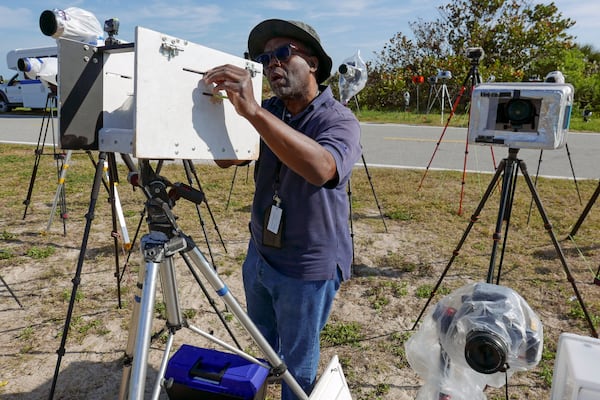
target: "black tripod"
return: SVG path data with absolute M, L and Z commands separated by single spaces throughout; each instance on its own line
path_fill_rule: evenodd
M 95 164 L 95 174 L 91 192 L 89 206 L 87 214 L 85 215 L 86 221 L 75 274 L 72 280 L 73 286 L 61 339 L 60 347 L 57 351 L 58 357 L 49 396 L 49 399 L 53 399 L 61 363 L 63 357 L 66 351 L 65 346 L 71 322 L 72 315 L 76 300 L 77 290 L 81 280 L 81 275 L 91 228 L 101 183 L 107 184 L 103 179 L 105 165 L 105 161 L 112 165 L 108 184 L 111 188 L 107 188 L 111 194 L 110 198 L 113 214 L 113 231 L 115 230 L 114 192 L 112 190 L 116 176 L 116 165 L 114 153 L 99 152 L 98 160 Z M 119 301 L 119 309 L 121 306 L 121 297 L 119 271 L 118 256 L 116 238 L 114 231 L 112 236 L 115 238 L 115 245 L 116 269 L 115 276 L 117 280 L 118 295 Z M 90 152 L 88 152 L 90 159 L 94 162 Z M 132 162 L 128 159 L 128 166 Z M 128 157 L 123 155 L 124 159 Z
M 510 148 L 508 158 L 503 159 L 496 170 L 495 174 L 471 219 L 469 224 L 453 253 L 451 258 L 442 273 L 412 329 L 414 330 L 429 304 L 436 293 L 444 278 L 465 241 L 471 229 L 477 220 L 485 204 L 495 187 L 499 178 L 503 175 L 501 198 L 495 230 L 493 237 L 493 244 L 486 282 L 493 283 L 499 241 L 502 239 L 502 229 L 505 222 L 506 222 L 502 247 L 495 284 L 499 284 L 510 219 L 519 168 L 532 195 L 544 224 L 558 255 L 568 280 L 570 282 L 584 314 L 591 332 L 594 337 L 598 336 L 566 261 L 564 254 L 554 233 L 550 222 L 544 209 L 535 187 L 529 175 L 524 161 L 517 158 L 518 149 Z
M 48 225 L 49 229 L 56 206 L 56 203 L 60 201 L 60 215 L 63 222 L 63 231 L 66 236 L 66 219 L 67 215 L 65 191 L 61 181 L 64 177 L 60 175 L 65 173 L 69 161 L 66 154 L 57 152 L 56 147 L 56 135 L 54 123 L 56 116 L 57 99 L 55 94 L 49 92 L 46 102 L 46 110 L 43 116 L 35 152 L 35 159 L 26 198 L 23 202 L 25 207 L 22 219 L 25 219 L 31 199 L 34 185 L 42 155 L 44 155 L 44 150 L 48 131 L 51 130 L 53 146 L 53 156 L 56 161 L 59 181 L 52 211 Z
M 482 82 L 481 76 L 478 70 L 479 63 L 483 55 L 483 51 L 480 47 L 473 49 L 469 49 L 467 56 L 471 59 L 471 65 L 469 71 L 462 84 L 459 92 L 455 100 L 450 114 L 443 129 L 442 133 L 439 138 L 419 184 L 417 191 L 420 190 L 443 138 L 446 132 L 451 120 L 455 113 L 467 88 L 469 88 L 469 93 L 471 93 L 474 87 Z M 464 189 L 466 177 L 466 170 L 468 150 L 468 133 L 465 147 L 465 151 L 461 189 L 460 201 L 458 214 L 462 216 L 462 202 L 464 193 Z

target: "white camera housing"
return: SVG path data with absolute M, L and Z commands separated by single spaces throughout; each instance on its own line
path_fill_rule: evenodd
M 471 104 L 468 139 L 469 143 L 484 145 L 496 145 L 514 148 L 555 149 L 563 147 L 566 142 L 570 121 L 574 90 L 572 85 L 555 83 L 487 83 L 476 86 L 473 91 Z
M 452 78 L 452 74 L 451 71 L 447 70 L 440 70 L 439 72 L 438 70 L 437 77 L 439 79 L 448 80 Z
M 237 113 L 230 101 L 220 96 L 212 96 L 212 85 L 208 88 L 203 82 L 204 71 L 221 64 L 231 64 L 247 69 L 251 74 L 255 100 L 260 104 L 262 96 L 262 65 L 246 59 L 221 52 L 176 37 L 137 26 L 135 43 L 112 46 L 96 47 L 66 39 L 59 39 L 59 119 L 62 149 L 93 150 L 131 154 L 136 158 L 202 160 L 234 159 L 253 160 L 258 158 L 260 137 L 251 124 Z

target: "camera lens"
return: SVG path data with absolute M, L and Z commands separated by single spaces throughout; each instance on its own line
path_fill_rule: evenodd
M 506 108 L 506 116 L 509 121 L 514 125 L 521 125 L 533 121 L 533 117 L 535 116 L 535 108 L 531 101 L 523 99 L 512 99 L 507 103 Z
M 485 374 L 492 374 L 501 371 L 505 371 L 506 366 L 507 348 L 506 344 L 496 335 L 491 332 L 483 331 L 472 331 L 467 334 L 465 348 L 465 358 L 470 367 L 476 371 Z
M 42 33 L 48 36 L 53 36 L 57 32 L 58 28 L 58 23 L 54 12 L 50 10 L 46 10 L 41 13 L 39 20 L 39 23 Z

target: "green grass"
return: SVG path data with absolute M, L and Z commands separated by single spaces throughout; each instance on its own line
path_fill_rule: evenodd
M 404 343 L 411 334 L 410 327 L 455 250 L 491 176 L 483 174 L 471 176 L 466 186 L 462 216 L 456 212 L 461 184 L 461 172 L 431 170 L 421 190 L 415 191 L 423 171 L 386 168 L 369 168 L 389 232 L 384 231 L 365 170 L 357 167 L 353 174 L 353 225 L 355 229 L 356 264 L 353 279 L 341 286 L 330 320 L 323 332 L 322 341 L 325 352 L 339 354 L 351 389 L 357 399 L 387 399 L 398 386 L 386 380 L 409 369 L 404 352 Z M 60 335 L 66 304 L 70 300 L 74 267 L 89 204 L 94 171 L 86 154 L 73 154 L 66 185 L 69 219 L 67 223 L 68 236 L 63 237 L 58 218 L 49 233 L 39 234 L 48 221 L 48 211 L 56 190 L 56 169 L 53 160 L 42 158 L 27 219 L 22 221 L 23 204 L 34 158 L 32 146 L 2 144 L 0 148 L 0 167 L 3 171 L 0 192 L 2 232 L 0 236 L 0 268 L 4 274 L 29 265 L 18 294 L 43 293 L 24 299 L 29 303 L 41 296 L 43 309 L 28 318 L 43 321 L 44 338 Z M 566 330 L 587 335 L 588 327 L 540 217 L 535 211 L 527 218 L 531 197 L 523 182 L 518 182 L 501 282 L 521 294 L 543 316 L 545 341 L 543 361 L 522 386 L 532 386 L 544 393 L 534 399 L 548 398 L 558 334 Z M 77 315 L 71 327 L 77 343 L 90 336 L 110 337 L 109 329 L 126 332 L 140 260 L 137 254 L 132 257 L 132 278 L 124 284 L 126 310 L 116 310 L 110 214 L 106 192 L 101 187 L 82 279 L 76 298 Z M 579 204 L 572 180 L 539 178 L 537 189 L 595 325 L 600 322 L 600 299 L 597 286 L 590 283 L 599 264 L 598 237 L 600 220 L 596 203 L 573 242 L 564 239 L 598 185 L 596 180 L 580 180 L 579 188 L 584 204 Z M 207 237 L 212 245 L 218 270 L 225 280 L 239 271 L 247 242 L 249 210 L 253 195 L 252 166 L 248 169 L 250 180 L 240 176 L 232 183 L 233 170 L 223 170 L 211 164 L 197 164 L 197 171 L 217 226 L 227 243 L 228 251 L 224 251 L 212 222 L 202 206 Z M 497 189 L 490 198 L 455 259 L 432 304 L 467 281 L 484 280 L 488 267 L 499 197 Z M 125 181 L 128 171 L 119 164 L 119 193 L 130 237 L 140 222 L 144 199 L 140 189 L 133 190 Z M 27 321 L 16 327 L 10 340 L 21 340 L 14 348 L 27 354 L 50 354 L 56 350 L 56 342 L 36 338 Z M 181 229 L 194 238 L 203 250 L 205 233 L 198 222 L 196 208 L 188 202 L 180 200 L 175 209 Z M 380 115 L 365 112 L 361 120 L 404 123 L 420 123 L 439 124 L 440 115 L 422 116 L 403 113 Z M 180 164 L 165 164 L 161 173 L 172 182 L 187 182 Z M 197 319 L 208 313 L 194 302 L 194 308 L 183 308 L 186 318 Z M 355 306 L 357 311 L 342 316 L 336 305 Z M 123 320 L 121 327 L 108 324 L 109 319 Z M 501 398 L 501 391 L 488 393 L 488 398 Z M 383 377 L 365 383 L 365 375 Z M 10 363 L 23 363 L 28 361 L 12 357 Z M 164 314 L 163 304 L 157 302 L 157 312 Z M 238 250 L 231 250 L 231 244 L 238 244 Z M 231 203 L 226 206 L 231 191 Z

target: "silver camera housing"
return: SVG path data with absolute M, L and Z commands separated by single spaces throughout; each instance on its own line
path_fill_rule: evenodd
M 469 143 L 484 145 L 496 145 L 514 148 L 555 149 L 563 147 L 566 142 L 570 121 L 574 90 L 572 85 L 561 83 L 487 83 L 476 86 L 473 91 L 470 114 L 468 139 Z

